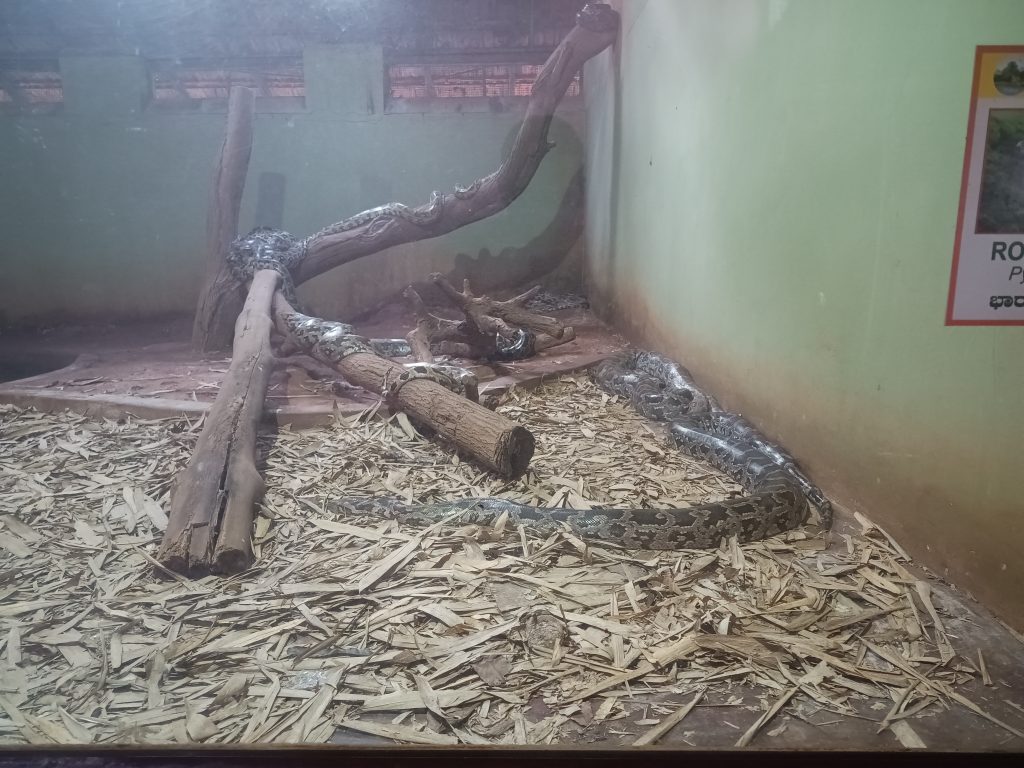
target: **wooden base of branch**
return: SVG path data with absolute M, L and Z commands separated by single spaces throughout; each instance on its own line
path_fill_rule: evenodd
M 157 558 L 162 565 L 175 572 L 196 576 L 212 572 L 233 573 L 249 568 L 252 561 L 251 533 L 254 511 L 264 492 L 264 482 L 255 465 L 257 429 L 263 415 L 265 394 L 275 364 L 269 340 L 272 327 L 270 311 L 279 276 L 275 270 L 261 270 L 254 275 L 247 299 L 236 323 L 232 362 L 204 425 L 191 460 L 175 481 L 168 524 Z
M 430 429 L 484 466 L 504 477 L 513 478 L 525 472 L 533 456 L 535 441 L 531 432 L 515 422 L 459 395 L 428 379 L 412 379 L 398 389 L 394 403 L 396 408 L 404 412 L 415 422 Z M 369 352 L 351 354 L 338 361 L 319 354 L 316 348 L 303 345 L 306 352 L 339 371 L 351 383 L 378 394 L 382 393 L 388 381 L 394 381 L 406 370 L 402 365 Z M 274 323 L 282 334 L 288 334 L 287 317 L 296 313 L 279 292 L 274 297 Z M 329 330 L 332 324 L 324 323 L 325 330 Z M 288 337 L 297 342 L 293 335 Z

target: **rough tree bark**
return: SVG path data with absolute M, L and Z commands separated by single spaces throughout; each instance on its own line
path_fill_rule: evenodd
M 541 289 L 539 285 L 520 295 L 506 301 L 498 301 L 486 296 L 475 296 L 472 292 L 468 280 L 464 281 L 463 291 L 459 293 L 441 273 L 433 273 L 430 278 L 442 291 L 478 328 L 489 334 L 498 334 L 508 337 L 514 336 L 517 327 L 524 327 L 536 332 L 550 335 L 557 339 L 562 337 L 565 327 L 561 322 L 554 318 L 533 313 L 525 308 L 524 303 Z
M 306 256 L 293 275 L 296 284 L 309 280 L 340 265 L 396 245 L 436 237 L 492 215 L 504 209 L 525 190 L 547 152 L 554 146 L 546 139 L 554 111 L 574 77 L 586 61 L 612 44 L 618 32 L 619 15 L 606 4 L 588 4 L 578 15 L 577 23 L 551 55 L 535 81 L 524 119 L 510 153 L 495 172 L 480 180 L 477 192 L 464 198 L 451 193 L 443 195 L 441 216 L 430 225 L 422 226 L 395 216 L 381 225 L 380 220 L 343 232 L 314 238 L 309 242 Z
M 190 461 L 177 477 L 172 492 L 169 522 L 156 560 L 173 571 L 198 576 L 214 571 L 235 572 L 245 569 L 252 562 L 251 532 L 254 509 L 264 493 L 264 483 L 255 465 L 257 428 L 263 417 L 265 393 L 275 363 L 270 344 L 272 299 L 281 276 L 274 270 L 260 270 L 254 275 L 246 302 L 237 320 L 232 362 L 210 410 Z
M 480 248 L 476 254 L 461 252 L 455 255 L 454 266 L 447 274 L 448 279 L 457 283 L 469 278 L 474 290 L 493 291 L 543 280 L 561 265 L 583 234 L 584 204 L 584 172 L 581 166 L 570 181 L 554 216 L 544 230 L 523 245 L 504 247 L 494 254 L 488 247 Z M 381 296 L 375 303 L 360 311 L 357 318 L 369 317 L 403 297 L 408 298 L 406 291 L 410 286 L 428 303 L 434 303 L 442 298 L 439 290 L 427 277 L 391 294 Z
M 312 237 L 307 244 L 306 255 L 291 275 L 295 284 L 300 284 L 343 264 L 397 245 L 436 237 L 500 212 L 518 197 L 526 188 L 546 154 L 552 147 L 547 137 L 555 109 L 575 75 L 585 62 L 612 44 L 618 33 L 619 15 L 606 4 L 595 3 L 586 6 L 577 17 L 577 23 L 551 55 L 535 81 L 524 119 L 511 151 L 496 171 L 478 181 L 475 193 L 461 196 L 451 193 L 442 196 L 440 216 L 430 225 L 420 225 L 399 217 L 380 219 L 340 233 Z M 235 315 L 231 308 L 214 304 L 207 325 L 215 328 L 232 321 Z M 228 295 L 225 286 L 218 286 L 219 296 Z
M 501 476 L 510 478 L 520 476 L 527 468 L 534 452 L 535 442 L 531 432 L 515 422 L 459 395 L 428 379 L 412 379 L 399 388 L 393 406 L 406 414 L 415 422 L 430 429 L 465 453 Z M 303 351 L 340 372 L 346 380 L 374 393 L 382 394 L 388 381 L 393 381 L 406 370 L 402 365 L 371 353 L 356 353 L 339 360 L 321 354 L 317 348 L 306 344 L 289 334 L 287 317 L 295 311 L 278 291 L 273 300 L 273 318 L 278 332 L 286 336 Z
M 203 287 L 194 320 L 192 340 L 193 349 L 200 352 L 225 349 L 231 344 L 233 324 L 242 304 L 240 285 L 227 269 L 226 258 L 230 244 L 237 235 L 239 211 L 252 148 L 255 94 L 251 88 L 236 86 L 230 89 L 225 136 L 217 162 L 208 210 L 207 227 L 207 266 Z

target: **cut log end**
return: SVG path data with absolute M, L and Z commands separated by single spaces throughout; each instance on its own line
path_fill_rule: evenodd
M 189 570 L 188 564 L 187 549 L 185 554 L 180 551 L 164 551 L 159 554 L 157 562 L 163 567 L 159 569 L 154 568 L 154 573 L 158 575 L 162 574 L 166 576 L 170 576 L 169 571 L 178 574 L 186 574 Z
M 237 548 L 226 548 L 218 552 L 216 558 L 216 567 L 218 572 L 224 574 L 236 574 L 245 571 L 251 566 L 254 561 L 254 555 L 251 549 L 247 547 Z
M 494 459 L 495 467 L 502 476 L 509 479 L 514 479 L 525 473 L 532 459 L 535 449 L 535 439 L 533 435 L 528 429 L 518 425 L 504 432 L 497 444 Z

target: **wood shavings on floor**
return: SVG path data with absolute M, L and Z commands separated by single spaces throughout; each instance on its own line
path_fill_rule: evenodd
M 256 523 L 257 566 L 243 575 L 194 581 L 160 574 L 152 558 L 165 523 L 173 474 L 185 465 L 201 425 L 187 421 L 93 421 L 81 416 L 0 408 L 0 741 L 23 743 L 174 743 L 325 742 L 337 734 L 357 732 L 415 744 L 546 744 L 596 738 L 654 744 L 678 724 L 684 742 L 700 745 L 700 735 L 684 730 L 693 707 L 738 705 L 740 688 L 757 692 L 752 726 L 736 732 L 736 744 L 767 745 L 785 729 L 776 716 L 785 710 L 804 718 L 870 717 L 910 747 L 919 741 L 912 722 L 937 707 L 963 706 L 1020 737 L 1014 727 L 993 717 L 958 691 L 963 683 L 989 674 L 975 650 L 955 647 L 923 581 L 910 572 L 900 546 L 863 518 L 861 535 L 839 535 L 830 549 L 813 529 L 713 552 L 628 552 L 562 535 L 539 538 L 508 525 L 504 530 L 435 526 L 427 530 L 369 517 L 338 517 L 327 504 L 339 496 L 396 495 L 415 502 L 490 495 L 550 506 L 676 506 L 738 493 L 732 481 L 672 450 L 659 427 L 639 418 L 582 378 L 569 378 L 534 392 L 508 394 L 499 410 L 531 427 L 539 443 L 530 473 L 516 482 L 502 482 L 419 435 L 405 417 L 351 417 L 329 427 L 263 436 L 268 493 Z

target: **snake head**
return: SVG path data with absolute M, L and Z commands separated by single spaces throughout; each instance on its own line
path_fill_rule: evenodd
M 649 392 L 646 396 L 646 400 L 668 403 L 683 408 L 687 407 L 692 403 L 694 396 L 691 391 L 684 389 L 666 386 L 658 392 Z
M 577 14 L 577 24 L 594 32 L 615 32 L 619 26 L 619 15 L 608 3 L 588 3 Z

